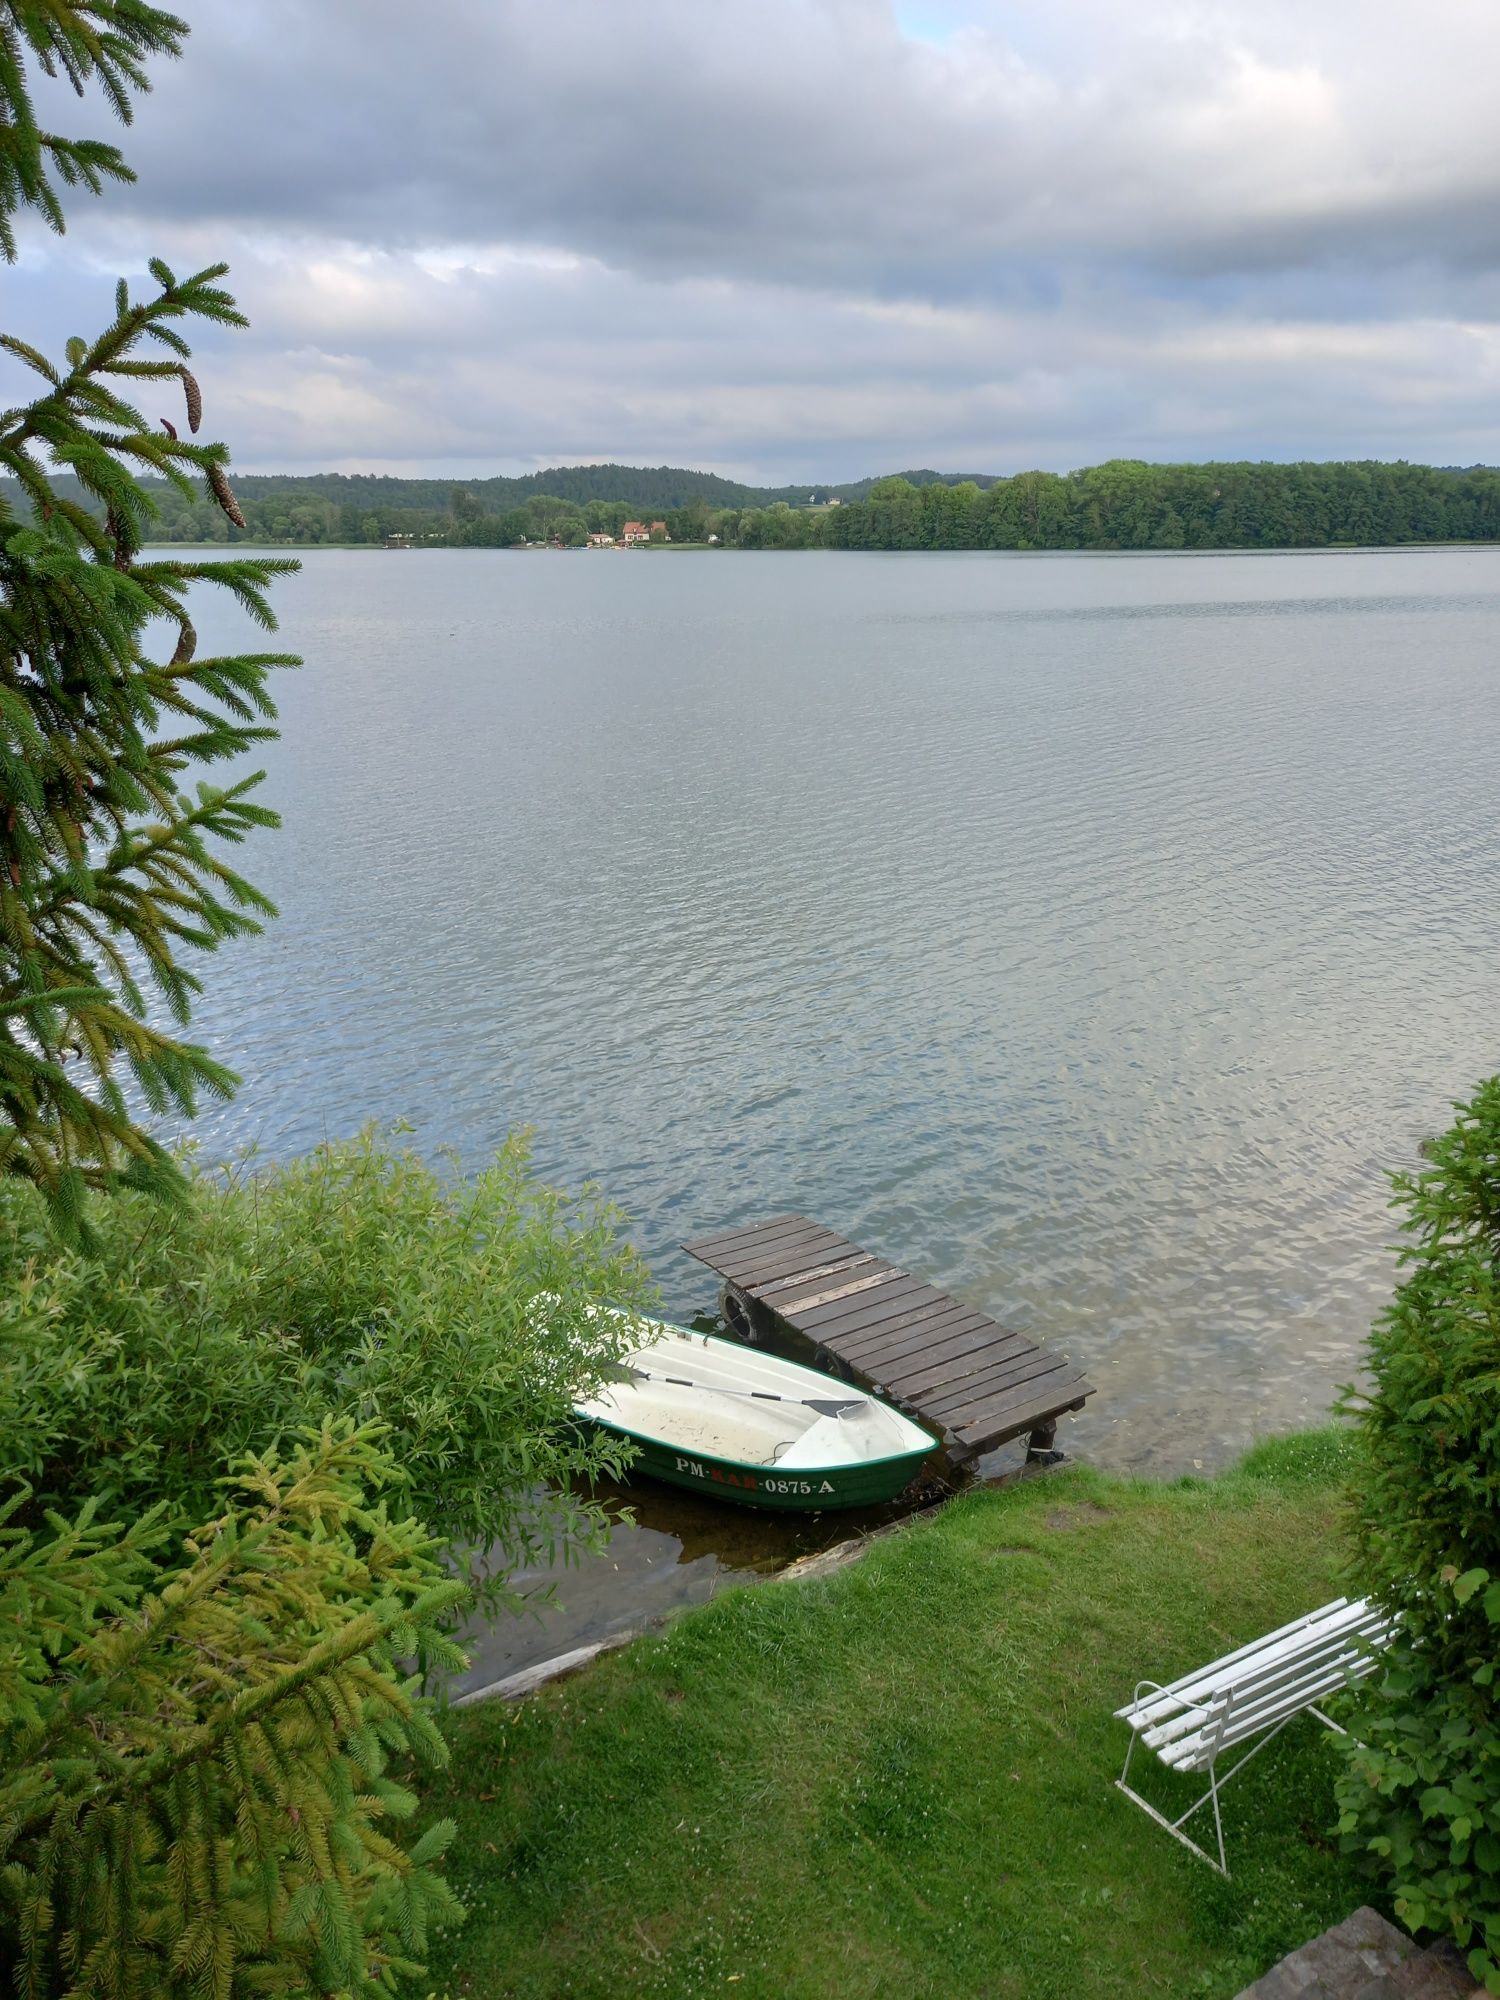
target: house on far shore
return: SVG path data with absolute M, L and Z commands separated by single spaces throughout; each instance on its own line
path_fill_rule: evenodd
M 592 532 L 587 535 L 587 546 L 591 548 L 610 548 L 615 546 L 615 538 L 608 533 Z
M 671 540 L 667 534 L 665 521 L 657 520 L 648 526 L 640 521 L 629 521 L 624 524 L 620 536 L 621 542 L 627 546 L 643 545 L 655 538 Z

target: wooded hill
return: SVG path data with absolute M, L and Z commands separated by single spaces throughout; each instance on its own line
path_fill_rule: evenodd
M 336 473 L 239 475 L 234 483 L 241 500 L 285 493 L 314 494 L 339 504 L 445 512 L 455 489 L 472 494 L 486 514 L 499 514 L 541 495 L 585 505 L 591 501 L 622 502 L 640 510 L 678 508 L 698 499 L 713 507 L 760 507 L 782 501 L 791 505 L 866 498 L 879 476 L 841 484 L 818 483 L 756 488 L 712 473 L 666 466 L 650 468 L 604 463 L 558 467 L 526 475 L 464 480 Z M 895 475 L 917 486 L 970 480 L 982 488 L 993 485 L 999 475 L 950 475 L 923 468 Z
M 372 475 L 239 475 L 234 482 L 247 527 L 241 533 L 210 498 L 191 504 L 160 483 L 145 482 L 159 508 L 152 540 L 298 546 L 384 543 L 394 538 L 450 546 L 581 545 L 590 533 L 617 535 L 628 518 L 664 522 L 668 540 L 735 548 L 1095 550 L 1290 548 L 1401 543 L 1500 541 L 1500 471 L 1490 468 L 1432 468 L 1396 462 L 1154 464 L 1118 459 L 1063 475 L 1038 471 L 963 479 L 926 470 L 840 485 L 756 488 L 690 470 L 597 465 L 471 482 Z M 0 486 L 0 498 L 24 512 L 17 489 Z M 57 489 L 77 498 L 75 482 L 60 478 Z

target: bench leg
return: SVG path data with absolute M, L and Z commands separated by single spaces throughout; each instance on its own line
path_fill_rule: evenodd
M 1216 1774 L 1210 1769 L 1210 1787 L 1177 1821 L 1169 1821 L 1161 1812 L 1126 1783 L 1123 1777 L 1115 1781 L 1117 1788 L 1159 1826 L 1226 1879 L 1231 1879 L 1225 1852 Z M 1183 1829 L 1187 1820 L 1194 1816 L 1202 1806 L 1211 1802 L 1213 1806 L 1218 1852 L 1217 1859 L 1189 1836 Z
M 1287 1727 L 1295 1717 L 1290 1715 L 1268 1731 L 1233 1765 L 1221 1781 L 1217 1776 L 1216 1761 L 1208 1765 L 1209 1787 L 1176 1821 L 1171 1821 L 1128 1785 L 1127 1780 L 1136 1737 L 1133 1729 L 1121 1778 L 1115 1781 L 1117 1788 L 1136 1804 L 1155 1822 L 1227 1879 L 1231 1879 L 1227 1864 L 1220 1807 L 1220 1788 L 1225 1785 Z M 1207 1804 L 1212 1804 L 1218 1851 L 1217 1861 L 1183 1831 L 1185 1824 Z M 1319 1713 L 1318 1718 L 1332 1728 L 1338 1728 Z

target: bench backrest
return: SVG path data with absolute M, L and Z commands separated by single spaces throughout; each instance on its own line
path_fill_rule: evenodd
M 1274 1726 L 1373 1670 L 1394 1626 L 1390 1615 L 1366 1600 L 1339 1599 L 1164 1687 L 1151 1688 L 1116 1713 L 1165 1764 L 1185 1771 L 1208 1768 L 1220 1751 Z

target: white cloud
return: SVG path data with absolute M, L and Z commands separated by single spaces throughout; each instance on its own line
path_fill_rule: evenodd
M 141 184 L 80 211 L 65 249 L 37 247 L 11 282 L 11 324 L 49 335 L 90 325 L 93 274 L 140 266 L 148 246 L 181 263 L 229 255 L 255 331 L 209 348 L 214 410 L 242 465 L 405 465 L 477 472 L 589 456 L 713 463 L 781 477 L 842 476 L 915 462 L 990 471 L 1109 455 L 1404 455 L 1450 461 L 1496 455 L 1500 431 L 1500 160 L 1490 135 L 1500 16 L 1468 5 L 1218 0 L 1056 0 L 1048 7 L 910 0 L 898 15 L 878 0 L 661 0 L 647 11 L 581 0 L 560 11 L 504 0 L 450 0 L 421 14 L 386 0 L 213 0 L 126 141 Z

